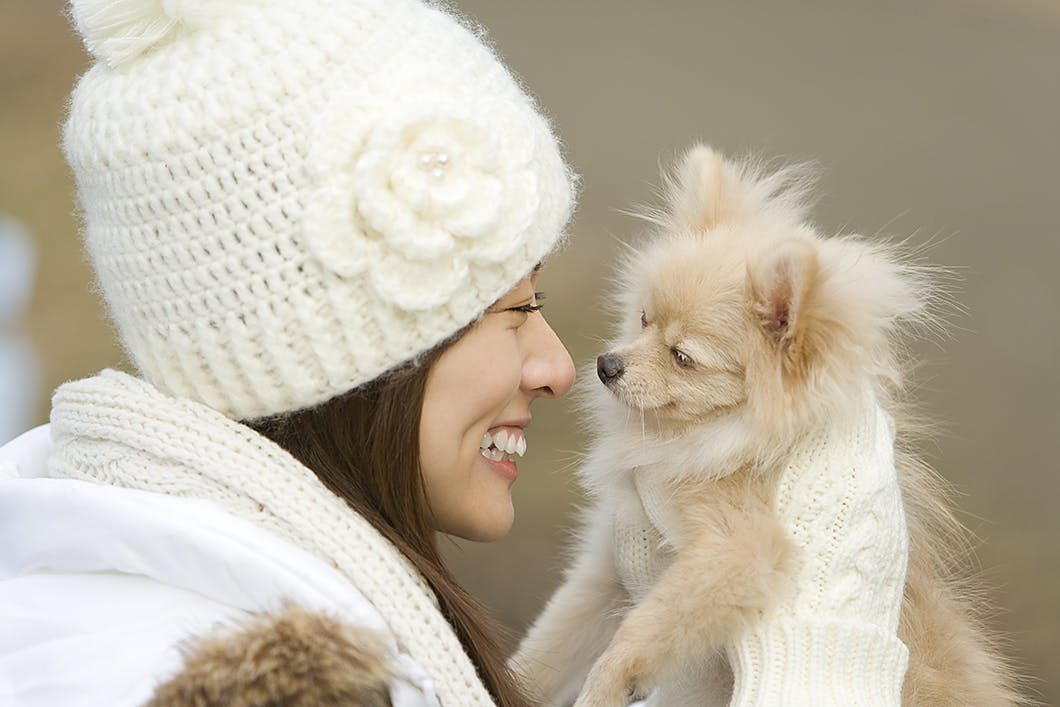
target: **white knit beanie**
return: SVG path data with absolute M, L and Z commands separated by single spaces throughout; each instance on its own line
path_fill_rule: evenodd
M 63 147 L 77 179 L 87 251 L 122 341 L 144 378 L 168 394 L 199 400 L 233 418 L 253 418 L 309 406 L 364 383 L 429 349 L 469 323 L 531 270 L 560 239 L 572 208 L 573 180 L 545 118 L 480 38 L 442 9 L 413 0 L 72 0 L 72 18 L 96 62 L 80 80 L 71 97 Z

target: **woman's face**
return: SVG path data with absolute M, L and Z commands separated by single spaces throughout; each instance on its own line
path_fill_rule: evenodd
M 528 310 L 536 304 L 534 289 L 536 275 L 523 280 L 493 306 L 484 317 L 440 356 L 428 373 L 421 416 L 419 438 L 420 462 L 427 498 L 433 512 L 436 530 L 477 541 L 492 541 L 504 536 L 510 529 L 514 515 L 510 491 L 518 473 L 516 460 L 526 449 L 531 403 L 539 397 L 557 397 L 566 393 L 574 381 L 574 367 L 569 354 L 540 312 Z

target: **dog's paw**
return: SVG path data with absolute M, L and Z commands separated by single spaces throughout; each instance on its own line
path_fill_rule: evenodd
M 574 703 L 574 707 L 625 707 L 637 698 L 632 690 L 620 690 L 613 687 L 608 687 L 587 684 L 585 688 Z
M 635 665 L 610 651 L 604 653 L 597 661 L 590 673 L 581 693 L 575 703 L 575 707 L 624 707 L 645 693 L 643 682 Z

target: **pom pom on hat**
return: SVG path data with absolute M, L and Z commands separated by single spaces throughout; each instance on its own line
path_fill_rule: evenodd
M 88 51 L 95 57 L 113 68 L 117 68 L 170 40 L 184 28 L 198 28 L 216 20 L 232 2 L 228 0 L 71 0 L 70 11 L 73 21 Z

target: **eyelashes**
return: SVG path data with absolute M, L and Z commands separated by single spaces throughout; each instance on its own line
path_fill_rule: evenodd
M 509 308 L 505 311 L 511 311 L 524 313 L 528 314 L 543 309 L 543 305 L 539 303 L 541 300 L 545 299 L 545 292 L 535 291 L 534 296 L 535 304 L 528 304 Z
M 538 311 L 542 309 L 544 305 L 534 305 L 529 304 L 510 308 L 506 311 L 512 311 L 516 312 L 529 313 Z

